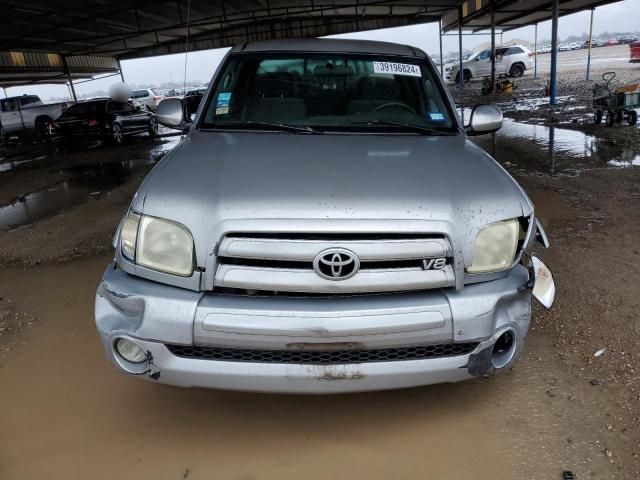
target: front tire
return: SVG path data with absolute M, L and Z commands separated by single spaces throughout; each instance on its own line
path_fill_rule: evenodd
M 112 127 L 112 139 L 115 144 L 122 144 L 124 140 L 124 134 L 121 125 L 117 123 L 114 123 Z
M 33 134 L 33 139 L 34 143 L 39 144 L 46 143 L 49 137 L 48 126 L 48 119 L 41 118 L 36 121 Z
M 158 125 L 157 121 L 155 117 L 150 118 L 150 123 L 148 133 L 150 138 L 153 139 L 157 136 L 158 130 Z
M 603 116 L 603 114 L 602 110 L 596 110 L 594 114 L 594 124 L 597 125 L 601 124 Z
M 628 115 L 627 119 L 628 123 L 630 126 L 634 126 L 637 122 L 638 118 L 637 112 L 635 110 L 631 110 Z
M 607 114 L 606 123 L 607 127 L 613 127 L 615 123 L 615 113 L 612 111 L 608 111 Z
M 472 76 L 470 71 L 468 70 L 464 70 L 463 75 L 463 83 L 467 83 L 471 80 Z M 455 78 L 455 82 L 459 84 L 460 82 L 460 73 L 458 72 Z

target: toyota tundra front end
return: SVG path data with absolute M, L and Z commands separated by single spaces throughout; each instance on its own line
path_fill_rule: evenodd
M 413 47 L 375 42 L 312 39 L 247 43 L 231 50 L 216 73 L 193 120 L 179 99 L 164 100 L 157 109 L 159 122 L 189 131 L 184 140 L 155 167 L 140 187 L 114 238 L 115 255 L 96 293 L 96 322 L 109 362 L 130 375 L 172 385 L 269 392 L 330 393 L 399 388 L 487 376 L 510 367 L 521 352 L 530 323 L 533 295 L 550 308 L 556 291 L 550 271 L 532 251 L 535 244 L 549 245 L 526 194 L 501 166 L 467 137 L 497 130 L 503 117 L 496 107 L 477 106 L 467 127 L 463 127 L 429 57 Z

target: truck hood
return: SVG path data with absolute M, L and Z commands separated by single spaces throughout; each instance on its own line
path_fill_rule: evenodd
M 244 222 L 250 222 L 252 232 L 260 223 L 250 219 L 282 220 L 282 231 L 291 231 L 290 226 L 304 229 L 305 225 L 322 220 L 325 225 L 340 223 L 340 231 L 348 231 L 362 224 L 372 232 L 377 221 L 392 221 L 415 225 L 418 220 L 422 228 L 428 229 L 430 225 L 449 225 L 448 232 L 469 262 L 477 231 L 490 222 L 532 214 L 532 205 L 520 187 L 498 163 L 464 136 L 374 135 L 322 135 L 258 132 L 193 132 L 160 162 L 146 178 L 131 205 L 135 211 L 180 222 L 190 229 L 194 238 L 199 265 L 211 254 L 225 229 L 219 225 L 231 223 L 236 228 Z

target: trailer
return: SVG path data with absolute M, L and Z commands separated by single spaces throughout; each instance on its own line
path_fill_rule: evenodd
M 618 87 L 614 87 L 615 72 L 607 72 L 602 75 L 603 82 L 595 85 L 593 89 L 593 99 L 592 104 L 594 111 L 594 123 L 598 124 L 602 123 L 603 119 L 608 127 L 626 120 L 628 124 L 632 126 L 636 124 L 638 119 L 636 109 L 640 108 L 640 83 L 631 84 Z

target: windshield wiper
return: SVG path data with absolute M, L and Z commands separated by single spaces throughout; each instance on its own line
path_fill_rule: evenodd
M 308 126 L 298 126 L 292 125 L 267 122 L 245 121 L 247 122 L 239 122 L 215 123 L 211 124 L 212 127 L 217 128 L 242 129 L 258 129 L 271 130 L 284 131 L 296 133 L 323 134 L 324 132 L 312 128 Z
M 454 132 L 439 130 L 431 128 L 413 124 L 380 120 L 357 120 L 348 122 L 351 124 L 379 125 L 401 127 L 413 132 L 420 133 L 428 135 L 441 136 L 446 136 L 455 135 Z

